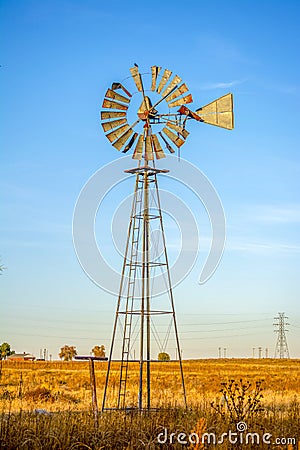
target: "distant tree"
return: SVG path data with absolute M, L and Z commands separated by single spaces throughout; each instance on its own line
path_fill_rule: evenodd
M 169 354 L 165 352 L 162 352 L 158 354 L 158 360 L 161 361 L 170 361 L 170 356 Z
M 74 358 L 73 357 L 77 355 L 77 351 L 75 346 L 70 346 L 66 345 L 60 349 L 60 352 L 58 356 L 65 361 L 70 361 Z
M 11 355 L 15 353 L 15 351 L 11 350 L 11 349 L 10 345 L 6 342 L 5 342 L 1 344 L 0 349 L 0 359 L 6 359 L 6 357 Z
M 7 268 L 5 267 L 1 264 L 1 258 L 0 261 L 0 274 L 1 276 L 2 272 Z
M 93 347 L 92 352 L 93 353 L 95 357 L 105 357 L 105 346 L 103 345 L 99 346 L 97 345 Z

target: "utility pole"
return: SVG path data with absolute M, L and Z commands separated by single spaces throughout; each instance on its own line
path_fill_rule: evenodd
M 284 314 L 286 313 L 278 313 L 278 316 L 273 318 L 278 322 L 273 323 L 275 329 L 274 331 L 278 334 L 275 351 L 275 358 L 279 357 L 281 359 L 287 358 L 288 360 L 290 357 L 288 347 L 287 340 L 285 332 L 287 331 L 286 326 L 290 324 L 285 321 L 289 318 Z

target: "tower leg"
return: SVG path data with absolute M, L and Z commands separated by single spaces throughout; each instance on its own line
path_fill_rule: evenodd
M 157 202 L 159 215 L 160 219 L 160 224 L 162 232 L 163 245 L 165 257 L 167 268 L 167 273 L 169 290 L 169 294 L 171 303 L 173 318 L 175 334 L 176 344 L 180 369 L 181 382 L 185 407 L 187 409 L 187 404 L 185 384 L 183 371 L 182 360 L 182 354 L 180 346 L 177 326 L 175 310 L 173 294 L 169 264 L 166 244 L 162 214 L 159 193 L 158 184 L 156 174 L 155 177 L 155 186 L 157 198 Z

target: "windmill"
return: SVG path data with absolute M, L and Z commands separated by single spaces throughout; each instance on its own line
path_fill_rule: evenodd
M 157 66 L 151 66 L 151 73 L 141 74 L 136 64 L 130 70 L 131 76 L 124 82 L 131 80 L 133 87 L 132 93 L 121 82 L 114 82 L 106 92 L 101 111 L 101 123 L 106 137 L 117 150 L 126 153 L 133 149 L 132 159 L 137 160 L 137 166 L 125 171 L 135 177 L 135 184 L 121 276 L 103 397 L 102 410 L 115 409 L 122 410 L 130 408 L 141 410 L 151 410 L 156 406 L 153 398 L 151 372 L 158 362 L 154 354 L 154 337 L 158 341 L 159 337 L 154 321 L 158 321 L 157 328 L 164 322 L 168 321 L 167 333 L 162 345 L 158 342 L 158 348 L 164 352 L 168 337 L 172 330 L 175 347 L 175 357 L 171 360 L 176 362 L 178 375 L 181 385 L 184 406 L 187 406 L 182 361 L 182 353 L 179 341 L 172 286 L 157 176 L 168 173 L 167 169 L 156 168 L 155 161 L 166 157 L 165 150 L 172 154 L 184 144 L 189 134 L 186 128 L 188 121 L 193 120 L 233 130 L 233 99 L 230 93 L 194 111 L 190 110 L 186 105 L 192 103 L 193 99 L 187 86 L 178 75 L 173 75 L 171 71 Z M 152 294 L 157 272 L 163 273 L 165 285 L 159 297 L 155 299 Z M 118 357 L 115 358 L 118 336 L 121 342 Z M 144 83 L 148 76 L 149 86 Z M 137 373 L 136 383 L 132 382 Z

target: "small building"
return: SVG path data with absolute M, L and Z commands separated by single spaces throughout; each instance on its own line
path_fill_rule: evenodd
M 22 353 L 15 353 L 7 357 L 7 360 L 14 361 L 33 361 L 36 359 L 33 355 L 29 353 L 24 352 Z

